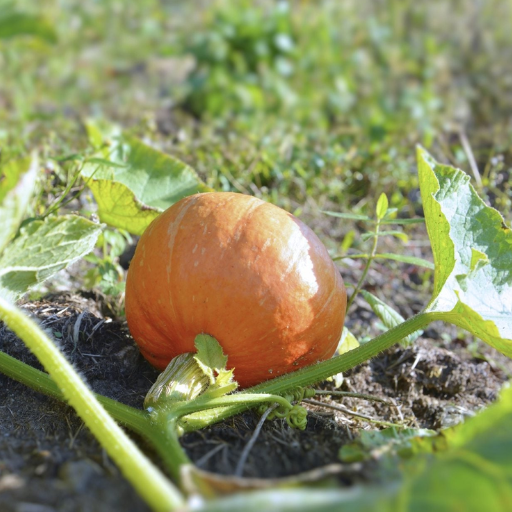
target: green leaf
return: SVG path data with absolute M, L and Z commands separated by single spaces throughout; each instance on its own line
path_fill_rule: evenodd
M 397 455 L 403 458 L 408 458 L 418 453 L 431 452 L 433 449 L 433 443 L 429 442 L 427 438 L 432 438 L 438 436 L 438 432 L 427 429 L 422 429 L 390 427 L 379 431 L 378 430 L 370 431 L 361 430 L 359 438 L 350 443 L 343 445 L 339 452 L 340 459 L 344 462 L 354 462 L 380 458 L 384 456 L 392 456 Z
M 435 265 L 433 297 L 425 311 L 435 313 L 438 318 L 454 324 L 467 330 L 512 358 L 512 234 L 498 211 L 486 205 L 479 197 L 470 183 L 470 178 L 461 170 L 435 162 L 424 149 L 418 148 L 419 178 L 427 228 L 433 251 Z
M 388 330 L 404 322 L 405 320 L 401 315 L 388 305 L 366 290 L 361 290 L 361 293 L 372 309 Z M 407 346 L 412 344 L 424 331 L 415 331 L 401 341 L 402 344 Z
M 503 511 L 512 510 L 512 462 L 510 456 L 512 452 L 512 387 L 503 391 L 498 401 L 476 416 L 459 426 L 449 430 L 448 449 L 436 458 L 425 458 L 425 468 L 409 483 L 409 501 L 421 510 L 428 510 L 429 506 L 441 511 L 461 510 L 478 512 L 482 510 Z
M 49 217 L 42 221 L 32 221 L 20 230 L 20 234 L 5 250 L 0 260 L 0 295 L 12 302 L 27 292 L 29 288 L 47 279 L 57 272 L 80 258 L 92 250 L 101 231 L 101 226 L 83 218 L 73 215 Z
M 10 161 L 2 166 L 0 177 L 0 253 L 17 231 L 20 224 L 26 213 L 29 202 L 34 192 L 38 167 L 37 158 L 35 157 Z
M 382 220 L 391 220 L 395 218 L 397 211 L 398 213 L 398 208 L 390 208 L 388 207 Z
M 192 168 L 180 161 L 147 145 L 132 136 L 116 135 L 114 131 L 113 139 L 94 156 L 86 161 L 81 172 L 97 201 L 99 218 L 104 222 L 115 227 L 124 229 L 134 234 L 141 234 L 156 216 L 182 198 L 195 193 L 209 191 Z M 95 146 L 101 134 L 93 129 Z
M 0 1 L 0 39 L 6 39 L 17 36 L 33 36 L 38 37 L 52 43 L 57 42 L 57 36 L 53 27 L 41 17 L 32 15 L 18 10 L 16 8 L 15 2 L 7 1 Z
M 341 244 L 341 248 L 342 252 L 346 252 L 352 245 L 354 241 L 356 232 L 354 231 L 356 230 L 349 230 L 343 239 L 342 243 Z
M 205 373 L 210 372 L 213 376 L 213 371 L 219 371 L 225 369 L 227 362 L 227 356 L 224 355 L 222 348 L 215 338 L 206 334 L 201 334 L 196 336 L 194 343 L 197 350 L 197 353 L 195 357 L 196 361 L 205 369 Z
M 98 207 L 98 214 L 101 221 L 107 224 L 127 231 L 133 234 L 138 235 L 142 234 L 152 221 L 162 213 L 160 209 L 149 207 L 137 200 L 130 188 L 123 184 L 109 180 L 88 180 L 88 184 L 96 200 Z
M 431 269 L 434 270 L 434 264 L 431 262 L 424 259 L 410 256 L 396 254 L 390 253 L 379 253 L 374 256 L 374 258 L 389 259 L 397 261 L 411 264 Z
M 54 157 L 50 157 L 50 159 L 54 160 L 60 163 L 64 163 L 70 161 L 82 161 L 84 156 L 78 153 L 74 153 L 72 154 Z
M 233 370 L 226 370 L 227 358 L 224 354 L 221 346 L 215 338 L 206 334 L 201 334 L 196 336 L 194 343 L 198 353 L 194 357 L 194 358 L 210 381 L 209 393 L 213 388 L 224 388 L 226 385 L 230 387 L 229 391 L 232 391 L 237 386 L 231 387 L 233 380 Z
M 371 221 L 372 219 L 369 217 L 365 215 L 347 213 L 343 213 L 328 211 L 323 211 L 321 212 L 327 215 L 336 217 L 341 218 L 355 220 Z
M 408 236 L 404 233 L 401 231 L 394 230 L 391 230 L 387 231 L 381 231 L 377 234 L 380 236 L 394 236 L 398 238 L 404 242 L 408 242 Z M 365 233 L 361 235 L 361 239 L 364 241 L 375 237 L 377 233 L 373 232 L 368 232 L 370 233 Z
M 376 206 L 376 215 L 379 220 L 383 219 L 387 213 L 389 204 L 388 199 L 385 193 L 381 193 Z

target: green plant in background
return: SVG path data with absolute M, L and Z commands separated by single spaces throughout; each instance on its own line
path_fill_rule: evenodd
M 294 201 L 303 203 L 307 197 L 313 196 L 323 202 L 343 197 L 362 198 L 394 189 L 393 206 L 405 206 L 407 192 L 418 184 L 407 160 L 410 149 L 401 142 L 408 137 L 429 144 L 436 126 L 440 106 L 434 72 L 426 69 L 430 64 L 428 56 L 439 51 L 435 41 L 425 33 L 415 36 L 405 30 L 403 35 L 390 30 L 388 11 L 378 9 L 368 17 L 355 17 L 347 8 L 332 2 L 321 2 L 321 6 L 306 3 L 287 9 L 266 4 L 240 10 L 231 3 L 221 3 L 206 20 L 203 30 L 189 38 L 201 42 L 189 45 L 196 61 L 196 69 L 187 78 L 190 88 L 185 102 L 203 122 L 212 118 L 221 131 L 219 150 L 215 137 L 199 137 L 207 151 L 196 152 L 194 166 L 198 169 L 219 169 L 219 183 L 216 188 L 254 192 L 255 187 L 274 202 Z M 270 49 L 276 40 L 292 41 L 285 56 L 289 73 L 280 75 L 275 71 L 284 56 L 276 51 L 255 51 L 261 47 Z M 234 148 L 244 147 L 248 135 L 258 147 L 253 156 L 226 147 L 226 138 L 233 140 Z M 424 60 L 420 66 L 417 61 L 421 54 Z M 279 87 L 277 92 L 271 86 L 277 83 Z
M 379 237 L 386 236 L 393 236 L 405 242 L 408 240 L 406 233 L 397 229 L 393 230 L 388 230 L 382 229 L 387 225 L 411 225 L 425 222 L 423 218 L 412 218 L 402 219 L 396 218 L 397 208 L 389 208 L 389 203 L 386 195 L 382 193 L 376 205 L 375 215 L 374 220 L 368 216 L 360 214 L 329 212 L 323 212 L 329 215 L 340 218 L 354 220 L 367 223 L 371 225 L 372 229 L 361 236 L 362 242 L 371 240 L 372 244 L 369 253 L 353 254 L 348 254 L 332 258 L 335 260 L 343 260 L 344 258 L 359 259 L 366 259 L 366 264 L 360 279 L 356 286 L 354 291 L 349 300 L 347 307 L 349 309 L 356 296 L 362 288 L 372 261 L 376 259 L 392 260 L 399 261 L 433 269 L 434 265 L 430 262 L 421 258 L 417 258 L 409 256 L 386 253 L 378 253 L 377 249 L 378 245 Z
M 333 2 L 321 2 L 321 6 L 305 3 L 294 9 L 286 2 L 236 5 L 228 2 L 222 2 L 214 7 L 203 31 L 193 35 L 187 47 L 196 60 L 196 68 L 188 77 L 189 89 L 185 104 L 198 116 L 227 116 L 242 117 L 249 113 L 286 111 L 290 119 L 304 123 L 312 122 L 326 126 L 339 123 L 363 129 L 374 143 L 382 142 L 389 132 L 395 132 L 416 121 L 422 133 L 430 132 L 434 113 L 440 105 L 435 93 L 435 83 L 432 79 L 429 56 L 438 52 L 436 41 L 425 33 L 415 36 L 405 27 L 395 31 L 390 25 L 389 9 L 379 9 L 365 20 L 357 20 L 347 8 Z M 419 7 L 414 13 L 420 23 L 425 13 Z M 398 10 L 392 14 L 401 19 L 404 14 Z M 359 49 L 354 49 L 354 40 L 358 38 Z M 394 59 L 402 64 L 396 67 Z M 389 94 L 382 94 L 385 87 Z
M 381 253 L 377 251 L 380 236 L 393 236 L 405 242 L 409 239 L 406 233 L 397 229 L 392 230 L 384 229 L 388 226 L 412 225 L 425 222 L 423 218 L 408 218 L 404 219 L 396 218 L 397 208 L 389 208 L 389 202 L 387 197 L 383 192 L 377 201 L 374 218 L 365 215 L 349 213 L 323 212 L 334 217 L 362 222 L 370 226 L 370 229 L 360 237 L 363 242 L 371 241 L 370 251 L 366 253 L 348 253 L 333 258 L 334 260 L 353 259 L 362 259 L 366 260 L 362 273 L 349 298 L 347 306 L 347 312 L 360 292 L 381 321 L 384 329 L 389 329 L 405 322 L 404 318 L 390 306 L 363 288 L 368 272 L 374 260 L 392 260 L 419 266 L 434 270 L 434 265 L 425 259 L 396 253 Z M 402 344 L 410 346 L 424 331 L 416 331 L 402 340 Z M 354 231 L 341 244 L 346 253 L 353 241 Z
M 81 152 L 88 144 L 79 118 L 102 114 L 132 126 L 135 134 L 147 136 L 148 126 L 156 127 L 151 136 L 157 147 L 186 161 L 214 188 L 254 192 L 293 211 L 311 195 L 322 209 L 333 209 L 329 203 L 347 199 L 354 205 L 368 197 L 371 204 L 384 191 L 394 207 L 408 207 L 418 185 L 411 156 L 413 145 L 420 140 L 427 147 L 434 143 L 455 164 L 464 165 L 468 158 L 457 135 L 469 126 L 483 126 L 470 135 L 480 172 L 492 190 L 490 198 L 506 215 L 510 206 L 509 170 L 490 163 L 508 152 L 507 104 L 509 96 L 506 81 L 495 69 L 505 69 L 509 60 L 510 34 L 504 22 L 511 15 L 508 4 L 494 0 L 469 7 L 431 3 L 394 2 L 392 6 L 328 0 L 292 3 L 248 2 L 245 9 L 232 2 L 214 2 L 201 9 L 188 9 L 181 3 L 162 3 L 152 0 L 122 6 L 117 2 L 91 3 L 45 0 L 22 12 L 50 24 L 59 39 L 50 45 L 45 39 L 21 37 L 2 39 L 0 102 L 10 107 L 0 109 L 0 122 L 10 129 L 0 129 L 0 142 L 4 151 L 23 156 L 28 148 L 40 147 L 42 157 Z M 196 95 L 200 125 L 179 107 L 196 86 L 203 92 Z M 195 68 L 186 75 L 191 53 L 196 61 Z M 167 123 L 174 127 L 171 134 L 159 131 Z M 209 103 L 222 111 L 209 116 Z M 223 78 L 220 87 L 210 72 Z M 454 29 L 451 13 L 457 20 Z
M 15 1 L 11 0 L 0 0 L 0 40 L 4 39 L 8 39 L 16 37 L 31 36 L 40 38 L 54 44 L 57 40 L 57 35 L 50 23 L 41 16 L 34 15 L 18 8 Z
M 266 9 L 255 6 L 248 0 L 235 5 L 226 2 L 214 11 L 207 30 L 194 35 L 188 49 L 195 58 L 196 68 L 188 77 L 188 93 L 185 99 L 185 104 L 195 115 L 215 117 L 221 115 L 237 114 L 278 108 L 283 104 L 293 102 L 293 92 L 285 79 L 293 73 L 296 59 L 294 37 L 292 30 L 289 6 L 287 2 L 280 1 Z

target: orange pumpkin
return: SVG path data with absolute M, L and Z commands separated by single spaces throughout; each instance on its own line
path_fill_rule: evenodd
M 228 358 L 228 368 L 234 368 L 235 378 L 242 388 L 247 387 L 331 357 L 335 351 L 342 332 L 346 306 L 346 293 L 341 276 L 323 244 L 305 224 L 283 209 L 254 197 L 240 194 L 216 192 L 189 196 L 179 201 L 155 219 L 142 236 L 128 271 L 126 287 L 126 315 L 129 328 L 144 357 L 157 368 L 164 369 L 172 358 L 182 353 L 195 351 L 194 341 L 196 334 L 205 333 L 217 338 Z

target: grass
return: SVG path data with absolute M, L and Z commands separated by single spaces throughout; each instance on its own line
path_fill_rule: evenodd
M 90 2 L 44 0 L 16 2 L 16 10 L 38 16 L 55 30 L 56 43 L 28 35 L 0 40 L 0 105 L 0 139 L 3 160 L 38 148 L 47 164 L 46 194 L 67 182 L 66 172 L 50 158 L 88 151 L 89 145 L 81 122 L 88 117 L 102 117 L 117 123 L 191 164 L 213 188 L 259 195 L 298 214 L 317 215 L 320 208 L 367 212 L 382 191 L 388 194 L 392 206 L 410 213 L 419 208 L 413 147 L 419 142 L 430 148 L 437 156 L 469 170 L 471 157 L 480 171 L 484 193 L 507 217 L 511 207 L 510 173 L 507 164 L 511 130 L 508 114 L 512 105 L 508 69 L 512 48 L 512 36 L 508 27 L 512 6 L 496 0 L 483 3 L 395 1 L 381 5 L 370 2 L 245 2 L 236 8 L 232 2 L 201 2 L 192 9 L 185 1 Z

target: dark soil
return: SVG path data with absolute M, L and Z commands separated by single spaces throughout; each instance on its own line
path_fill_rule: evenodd
M 64 404 L 35 392 L 0 374 L 0 512 L 61 512 L 144 511 L 149 509 L 135 493 L 71 409 Z M 340 404 L 349 411 L 377 420 L 435 429 L 440 429 L 460 422 L 495 399 L 500 388 L 512 373 L 512 363 L 491 349 L 475 343 L 457 338 L 457 332 L 441 325 L 432 327 L 411 348 L 395 347 L 345 375 L 341 390 L 371 394 L 386 399 L 388 403 L 352 398 L 316 397 L 327 405 Z M 94 391 L 136 407 L 142 407 L 144 396 L 157 374 L 139 354 L 124 324 L 107 318 L 99 296 L 63 295 L 51 296 L 42 301 L 26 303 L 23 307 L 32 314 L 59 340 L 62 349 Z M 285 477 L 314 470 L 321 475 L 336 473 L 340 485 L 350 485 L 357 481 L 372 479 L 372 473 L 365 466 L 339 464 L 338 448 L 357 436 L 360 429 L 380 428 L 369 420 L 321 406 L 307 404 L 310 411 L 307 429 L 302 431 L 291 430 L 284 421 L 266 422 L 242 470 L 243 477 L 262 478 Z M 182 443 L 191 458 L 199 468 L 224 475 L 234 475 L 242 453 L 255 429 L 259 418 L 251 411 L 210 428 L 183 436 Z M 35 358 L 13 334 L 0 324 L 0 349 L 23 361 L 40 368 Z M 372 314 L 361 302 L 351 317 L 350 325 L 375 322 Z M 404 315 L 418 310 L 416 305 L 403 301 Z M 136 441 L 151 455 L 151 449 L 138 437 Z M 333 383 L 325 383 L 318 388 L 332 389 Z M 373 276 L 373 282 L 378 284 L 378 273 Z

